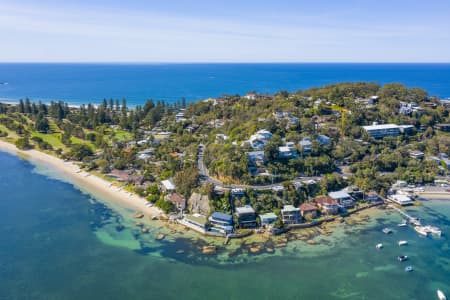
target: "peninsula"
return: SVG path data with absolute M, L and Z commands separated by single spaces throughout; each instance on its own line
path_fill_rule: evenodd
M 90 104 L 73 107 L 64 102 L 34 103 L 30 99 L 20 100 L 18 104 L 0 104 L 0 148 L 23 153 L 68 173 L 83 185 L 93 185 L 107 196 L 131 205 L 138 211 L 155 218 L 162 215 L 203 234 L 228 237 L 245 236 L 254 230 L 277 234 L 293 228 L 306 227 L 345 216 L 353 212 L 380 204 L 385 197 L 401 205 L 412 204 L 410 195 L 400 195 L 391 187 L 409 187 L 411 194 L 421 192 L 421 185 L 438 182 L 445 184 L 450 162 L 448 158 L 450 122 L 448 102 L 429 96 L 425 91 L 396 84 L 381 85 L 361 82 L 337 84 L 290 93 L 283 91 L 273 95 L 264 95 L 253 92 L 244 95 L 229 95 L 188 104 L 184 99 L 171 104 L 161 101 L 148 100 L 144 106 L 127 107 L 126 100 L 106 99 L 99 105 Z

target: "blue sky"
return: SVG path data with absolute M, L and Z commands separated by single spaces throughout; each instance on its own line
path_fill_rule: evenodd
M 328 62 L 450 62 L 450 0 L 419 1 L 415 0 L 340 0 L 291 1 L 237 0 L 219 1 L 193 0 L 189 1 L 177 0 L 160 1 L 146 0 L 102 0 L 56 1 L 52 0 L 10 1 L 0 0 L 0 34 L 3 43 L 0 49 L 0 61 L 7 62 Z

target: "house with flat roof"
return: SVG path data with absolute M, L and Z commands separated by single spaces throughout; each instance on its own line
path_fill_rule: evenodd
M 310 137 L 304 137 L 299 143 L 303 155 L 307 155 L 311 154 L 312 148 L 312 143 Z
M 164 190 L 162 191 L 168 192 L 175 191 L 176 188 L 175 185 L 171 179 L 167 179 L 169 180 L 165 180 L 161 181 L 161 188 Z
M 283 224 L 293 225 L 294 224 L 299 224 L 301 221 L 300 209 L 295 207 L 291 205 L 284 205 L 283 209 L 281 211 L 282 218 Z
M 337 201 L 328 196 L 322 195 L 324 196 L 319 196 L 314 199 L 314 201 L 323 214 L 330 215 L 334 215 L 338 214 L 339 210 L 339 205 Z
M 424 153 L 420 151 L 416 150 L 413 150 L 409 151 L 409 156 L 412 158 L 419 159 L 423 159 L 424 157 Z
M 367 133 L 367 134 L 373 138 L 383 138 L 389 136 L 396 136 L 400 135 L 400 128 L 398 125 L 394 124 L 379 124 L 381 125 L 377 125 L 363 126 L 363 128 Z
M 281 146 L 278 148 L 279 154 L 279 158 L 282 159 L 289 159 L 296 158 L 298 157 L 298 153 L 297 150 L 288 146 Z
M 317 217 L 317 210 L 318 210 L 317 206 L 312 203 L 308 202 L 305 202 L 301 204 L 299 208 L 300 208 L 300 212 L 302 217 L 311 219 Z
M 435 129 L 446 132 L 450 132 L 450 124 L 436 124 L 434 127 Z
M 228 234 L 233 232 L 233 220 L 232 215 L 230 215 L 223 213 L 219 212 L 215 212 L 208 218 L 209 220 L 213 230 L 224 234 Z
M 272 212 L 268 213 L 259 215 L 260 221 L 261 226 L 263 227 L 267 227 L 276 222 L 278 218 L 276 214 Z
M 402 206 L 412 205 L 413 203 L 412 199 L 407 195 L 403 194 L 392 194 L 394 195 L 389 195 L 387 198 L 392 201 Z
M 330 192 L 329 191 L 328 196 L 335 200 L 342 206 L 345 208 L 353 207 L 354 205 L 354 200 L 347 192 L 343 191 L 338 191 L 334 192 Z
M 196 213 L 192 214 L 186 214 L 184 215 L 182 220 L 178 222 L 185 226 L 201 233 L 205 233 L 208 229 L 207 220 L 206 216 Z
M 252 228 L 256 227 L 257 224 L 256 219 L 256 215 L 255 211 L 251 206 L 247 205 L 246 206 L 240 207 L 235 208 L 235 215 L 237 219 L 238 225 L 241 228 Z

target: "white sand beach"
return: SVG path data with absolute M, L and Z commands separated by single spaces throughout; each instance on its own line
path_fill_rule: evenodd
M 112 184 L 112 183 L 92 174 L 82 170 L 75 164 L 69 161 L 64 161 L 51 155 L 35 150 L 19 150 L 15 145 L 0 140 L 0 150 L 19 155 L 33 162 L 34 161 L 56 169 L 68 177 L 72 183 L 86 191 L 94 196 L 98 195 L 102 197 L 102 199 L 113 201 L 127 207 L 140 211 L 149 216 L 157 216 L 161 214 L 161 211 L 155 207 L 146 207 L 147 200 L 135 194 L 122 189 L 122 188 Z

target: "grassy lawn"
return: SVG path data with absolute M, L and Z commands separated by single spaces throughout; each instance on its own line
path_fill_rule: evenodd
M 132 134 L 126 131 L 118 129 L 115 129 L 114 132 L 115 137 L 120 140 L 125 140 L 125 141 L 133 139 L 132 138 Z
M 84 144 L 88 145 L 91 149 L 95 151 L 96 149 L 96 147 L 90 142 L 80 139 L 76 137 L 71 137 L 71 143 L 74 144 Z
M 54 133 L 48 134 L 40 133 L 36 131 L 33 131 L 31 135 L 32 136 L 40 137 L 43 140 L 48 143 L 55 149 L 60 148 L 64 150 L 67 148 L 61 141 L 59 133 Z

